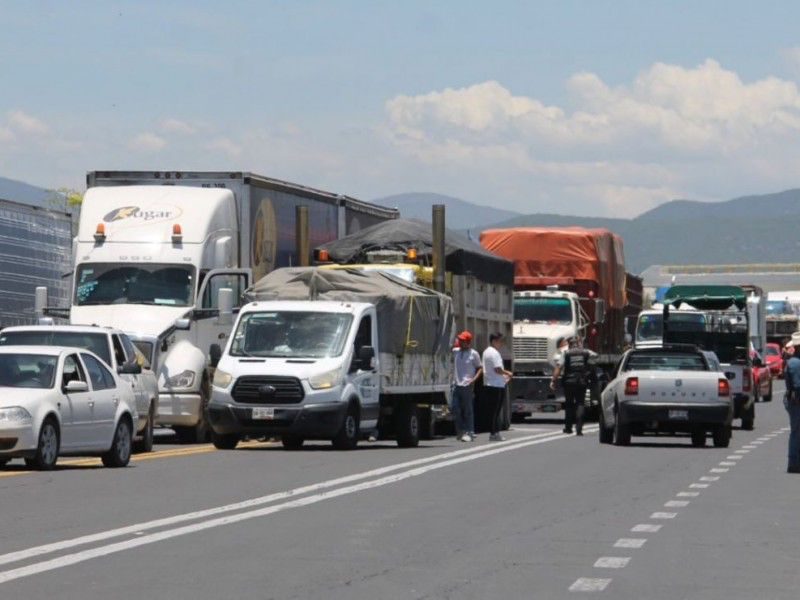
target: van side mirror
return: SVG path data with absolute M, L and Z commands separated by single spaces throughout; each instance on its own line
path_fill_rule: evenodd
M 132 361 L 118 366 L 118 374 L 138 375 L 142 373 L 142 368 L 140 364 L 136 361 Z
M 362 346 L 359 350 L 357 358 L 358 366 L 363 370 L 369 370 L 374 368 L 375 360 L 375 350 L 373 346 Z
M 221 359 L 222 353 L 221 348 L 219 344 L 214 343 L 210 345 L 209 352 L 209 363 L 211 367 L 216 368 L 219 363 Z

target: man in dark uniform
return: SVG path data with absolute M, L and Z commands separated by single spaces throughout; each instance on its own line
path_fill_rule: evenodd
M 569 342 L 569 348 L 564 354 L 555 369 L 550 386 L 553 390 L 560 375 L 562 378 L 562 385 L 565 397 L 565 424 L 564 433 L 572 433 L 574 423 L 577 437 L 582 435 L 585 396 L 591 377 L 591 368 L 589 362 L 591 354 L 588 350 L 583 349 L 578 338 L 572 338 Z

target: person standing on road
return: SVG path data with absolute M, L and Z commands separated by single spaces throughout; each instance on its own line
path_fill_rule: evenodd
M 563 355 L 553 374 L 550 386 L 551 390 L 556 390 L 556 383 L 561 375 L 565 399 L 565 426 L 563 432 L 571 435 L 574 424 L 577 436 L 582 436 L 585 397 L 587 388 L 590 381 L 591 373 L 589 362 L 591 355 L 588 350 L 583 349 L 578 338 L 572 338 L 569 342 L 569 348 Z
M 457 348 L 453 348 L 454 376 L 454 385 L 451 405 L 457 438 L 464 442 L 474 441 L 475 437 L 474 428 L 474 384 L 481 375 L 482 371 L 482 362 L 479 353 L 471 347 L 472 334 L 466 330 L 457 335 Z
M 502 357 L 499 350 L 504 344 L 504 335 L 496 331 L 489 336 L 490 346 L 485 349 L 482 359 L 483 363 L 484 389 L 485 398 L 489 404 L 491 419 L 491 431 L 489 441 L 503 441 L 504 437 L 500 433 L 500 419 L 505 393 L 505 387 L 513 374 L 504 368 Z
M 785 369 L 785 375 L 786 393 L 784 399 L 784 405 L 789 415 L 790 429 L 788 444 L 788 473 L 800 473 L 800 359 L 797 352 L 796 346 L 800 345 L 800 332 L 792 335 L 792 349 L 786 351 L 789 355 Z

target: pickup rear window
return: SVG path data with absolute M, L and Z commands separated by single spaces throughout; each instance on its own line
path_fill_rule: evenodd
M 667 352 L 659 352 L 633 353 L 629 355 L 623 371 L 640 370 L 673 371 L 677 370 L 700 371 L 707 371 L 709 369 L 704 359 L 699 354 Z

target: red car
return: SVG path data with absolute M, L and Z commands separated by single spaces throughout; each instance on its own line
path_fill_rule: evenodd
M 770 368 L 756 351 L 751 350 L 750 355 L 752 362 L 753 389 L 756 403 L 760 400 L 767 402 L 772 401 L 772 377 Z
M 765 357 L 767 365 L 773 377 L 783 377 L 783 370 L 784 366 L 781 349 L 778 343 L 767 343 L 765 347 Z

